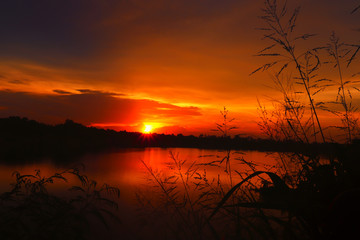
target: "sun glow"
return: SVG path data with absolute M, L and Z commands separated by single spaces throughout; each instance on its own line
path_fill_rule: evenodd
M 147 134 L 151 133 L 151 132 L 153 129 L 152 125 L 144 125 L 143 133 Z

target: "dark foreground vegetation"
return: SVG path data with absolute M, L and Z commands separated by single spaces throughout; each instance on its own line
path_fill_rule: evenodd
M 293 152 L 276 152 L 278 163 L 276 167 L 260 170 L 252 163 L 240 158 L 241 163 L 249 171 L 239 171 L 234 168 L 238 162 L 229 146 L 222 160 L 206 164 L 209 166 L 223 169 L 224 173 L 212 179 L 197 163 L 189 164 L 173 155 L 172 159 L 171 174 L 163 175 L 144 162 L 150 176 L 157 188 L 162 205 L 172 216 L 176 216 L 176 221 L 166 221 L 172 231 L 173 236 L 182 234 L 182 239 L 349 239 L 358 238 L 360 226 L 360 150 L 358 140 L 360 135 L 358 107 L 355 100 L 360 90 L 359 81 L 355 78 L 358 74 L 360 46 L 354 43 L 343 43 L 334 31 L 325 42 L 313 41 L 316 34 L 297 31 L 300 7 L 291 8 L 292 1 L 265 0 L 261 15 L 264 25 L 259 28 L 268 44 L 256 54 L 260 57 L 266 57 L 268 61 L 252 72 L 266 71 L 272 76 L 273 84 L 280 94 L 273 102 L 273 110 L 269 110 L 259 102 L 260 126 L 263 131 L 273 142 L 282 143 L 296 142 L 298 146 L 313 146 L 306 151 L 301 148 L 292 148 Z M 224 122 L 218 126 L 225 139 L 231 126 L 227 116 L 228 111 L 223 110 Z M 145 196 L 142 202 L 145 207 L 156 210 L 161 209 L 156 205 L 151 205 Z M 338 119 L 337 124 L 330 126 L 326 124 L 326 115 Z M 349 15 L 358 13 L 359 7 L 348 10 Z M 332 144 L 336 136 L 344 144 Z
M 28 240 L 55 239 L 59 240 L 70 239 L 98 239 L 104 237 L 104 233 L 108 231 L 109 223 L 114 222 L 118 223 L 120 220 L 117 211 L 118 206 L 117 201 L 120 193 L 119 189 L 110 186 L 106 184 L 102 185 L 97 184 L 94 180 L 89 179 L 76 168 L 73 168 L 68 170 L 57 173 L 51 176 L 43 176 L 38 169 L 32 174 L 25 175 L 18 172 L 13 173 L 14 180 L 9 191 L 0 194 L 0 231 L 1 239 L 8 240 Z
M 305 49 L 298 47 L 299 42 L 311 39 L 315 35 L 296 32 L 296 20 L 299 14 L 299 8 L 291 9 L 275 0 L 265 0 L 261 18 L 264 22 L 263 37 L 271 43 L 257 54 L 272 60 L 253 72 L 274 69 L 273 79 L 283 98 L 274 102 L 275 110 L 269 111 L 259 103 L 260 127 L 271 140 L 258 140 L 228 137 L 229 123 L 226 108 L 222 113 L 225 121 L 217 126 L 223 137 L 174 136 L 153 134 L 146 137 L 139 133 L 118 132 L 85 127 L 70 121 L 54 127 L 19 118 L 1 119 L 1 155 L 11 157 L 59 155 L 64 156 L 91 150 L 99 150 L 123 147 L 144 147 L 148 146 L 177 147 L 222 148 L 225 156 L 217 161 L 205 163 L 188 162 L 171 153 L 170 171 L 163 172 L 143 161 L 144 166 L 154 187 L 139 192 L 137 196 L 143 218 L 139 227 L 146 235 L 145 239 L 338 239 L 358 239 L 360 226 L 360 154 L 358 112 L 352 99 L 355 95 L 351 91 L 359 91 L 358 81 L 342 79 L 355 61 L 360 48 L 359 44 L 342 44 L 334 32 L 327 43 Z M 47 194 L 46 185 L 58 178 L 63 179 L 63 173 L 42 179 L 38 173 L 33 176 L 16 175 L 16 183 L 11 191 L 0 195 L 1 211 L 1 234 L 14 239 L 45 239 L 42 233 L 63 234 L 58 239 L 87 238 L 80 234 L 84 226 L 82 217 L 78 218 L 76 204 L 88 206 L 93 198 L 103 207 L 108 201 L 100 197 L 100 190 L 91 190 L 95 184 L 80 178 L 82 185 L 71 189 L 86 195 L 67 201 Z M 265 167 L 261 170 L 253 163 L 243 158 L 233 158 L 236 153 L 233 149 L 277 150 L 277 164 L 275 168 Z M 325 127 L 320 111 L 327 111 L 338 118 L 339 125 Z M 335 89 L 336 96 L 331 102 L 317 101 L 318 94 Z M 334 144 L 331 129 L 336 129 L 344 144 Z M 222 174 L 210 177 L 209 168 L 223 169 Z M 24 228 L 19 216 L 32 220 Z M 338 75 L 324 76 L 319 75 L 335 69 Z M 234 167 L 240 162 L 244 168 L 240 171 Z M 356 7 L 351 14 L 355 14 L 360 7 Z M 69 173 L 79 177 L 77 171 Z M 95 214 L 100 220 L 102 215 Z M 90 193 L 85 191 L 87 185 Z

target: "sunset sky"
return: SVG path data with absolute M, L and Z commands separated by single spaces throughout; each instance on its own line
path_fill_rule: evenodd
M 275 98 L 279 95 L 272 87 L 270 73 L 248 74 L 268 60 L 253 56 L 268 44 L 262 40 L 262 33 L 255 29 L 264 25 L 258 17 L 261 13 L 262 0 L 121 0 L 1 0 L 0 8 L 0 117 L 20 116 L 51 124 L 62 123 L 67 118 L 86 125 L 132 131 L 142 131 L 145 125 L 153 125 L 153 131 L 159 133 L 210 134 L 216 122 L 221 122 L 220 110 L 225 106 L 229 109 L 230 116 L 235 118 L 236 132 L 253 135 L 259 133 L 258 127 L 257 98 L 266 103 L 269 96 Z M 303 32 L 317 33 L 316 42 L 325 43 L 333 29 L 345 42 L 360 43 L 360 14 L 349 14 L 360 1 L 354 0 L 289 0 L 289 7 L 300 5 L 301 11 L 298 20 L 298 31 Z

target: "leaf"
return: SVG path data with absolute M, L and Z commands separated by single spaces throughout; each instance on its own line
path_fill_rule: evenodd
M 284 41 L 283 41 L 280 39 L 273 37 L 273 34 L 269 34 L 271 35 L 264 35 L 264 39 L 269 39 L 279 44 L 284 47 L 285 47 L 287 46 Z
M 303 34 L 303 35 L 296 37 L 294 40 L 300 39 L 307 40 L 311 37 L 318 35 L 316 34 Z
M 256 56 L 280 56 L 280 54 L 276 53 L 263 53 L 255 55 Z
M 264 173 L 268 175 L 271 179 L 275 187 L 276 187 L 283 190 L 288 190 L 289 188 L 281 178 L 275 174 L 271 172 L 259 171 L 257 171 L 251 174 L 240 182 L 230 189 L 222 199 L 217 205 L 207 220 L 208 223 L 211 219 L 220 209 L 231 196 L 240 186 L 249 180 L 259 175 Z
M 360 10 L 360 5 L 358 6 L 351 11 L 351 14 L 355 13 L 359 8 Z
M 355 58 L 360 49 L 360 46 L 357 46 L 357 48 L 354 53 L 350 58 L 348 61 L 347 67 L 348 66 L 349 66 Z
M 318 93 L 324 90 L 326 88 L 321 88 L 319 89 L 312 94 L 312 96 L 314 96 Z
M 325 81 L 328 82 L 332 82 L 333 80 L 325 78 L 323 78 L 321 79 L 315 80 L 315 82 L 321 82 Z
M 280 15 L 281 17 L 285 16 L 285 15 L 287 11 L 287 2 L 286 0 L 281 11 Z
M 353 87 L 354 89 L 360 92 L 360 89 L 356 87 Z
M 300 7 L 297 7 L 294 11 L 288 22 L 288 24 L 290 28 L 290 32 L 294 32 L 293 31 L 296 25 L 295 24 L 296 20 L 300 10 Z
M 287 68 L 288 64 L 287 62 L 286 64 L 284 64 L 277 74 L 279 76 L 284 69 Z
M 354 74 L 350 77 L 354 77 L 360 74 L 360 72 L 358 72 Z M 355 82 L 360 82 L 360 81 L 352 81 Z
M 268 63 L 265 64 L 255 70 L 251 73 L 248 75 L 252 75 L 257 72 L 261 70 L 264 71 L 270 68 L 279 62 L 275 61 L 274 62 Z
M 55 175 L 50 178 L 56 178 L 61 179 L 66 182 L 67 182 L 67 179 L 60 174 L 58 173 L 55 174 Z
M 323 102 L 319 102 L 315 103 L 316 106 L 320 106 L 326 104 Z
M 255 28 L 255 30 L 266 31 L 270 31 L 273 29 L 267 28 Z
M 267 47 L 258 52 L 258 54 L 259 54 L 272 48 L 277 45 L 275 44 L 272 45 Z
M 73 186 L 67 190 L 72 191 L 78 191 L 85 192 L 85 190 L 81 187 L 77 186 Z

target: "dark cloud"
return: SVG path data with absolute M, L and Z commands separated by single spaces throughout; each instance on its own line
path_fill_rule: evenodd
M 256 96 L 277 94 L 263 86 L 271 84 L 267 74 L 249 77 L 248 74 L 269 60 L 252 57 L 256 52 L 266 46 L 266 42 L 260 40 L 262 33 L 253 29 L 264 25 L 257 16 L 261 15 L 261 6 L 265 0 L 229 0 L 225 1 L 213 0 L 200 1 L 188 0 L 136 0 L 0 0 L 0 73 L 1 87 L 15 89 L 22 92 L 0 91 L 1 116 L 20 115 L 45 121 L 60 122 L 67 117 L 83 123 L 119 122 L 126 124 L 136 124 L 142 119 L 175 119 L 171 124 L 181 123 L 179 116 L 195 121 L 197 116 L 202 115 L 200 109 L 189 107 L 179 107 L 165 102 L 202 104 L 211 108 L 224 105 L 240 107 L 245 104 L 246 110 L 251 105 L 256 113 Z M 299 32 L 320 33 L 315 44 L 321 46 L 327 42 L 330 30 L 348 32 L 341 40 L 358 40 L 357 32 L 347 30 L 359 28 L 359 13 L 351 14 L 355 0 L 293 0 L 288 2 L 290 7 L 297 5 L 302 6 L 298 21 Z M 135 96 L 145 96 L 151 99 L 163 99 L 163 102 L 140 99 L 134 100 L 113 92 L 121 92 Z M 44 95 L 27 93 L 24 91 L 45 92 L 53 91 L 54 94 Z M 21 79 L 29 79 L 29 85 L 20 85 L 28 82 Z M 108 92 L 95 89 L 106 89 Z
M 64 90 L 57 89 L 54 89 L 53 92 L 60 94 L 70 94 L 72 93 Z
M 107 92 L 95 90 L 87 89 L 77 89 L 75 90 L 83 94 L 101 95 L 105 95 L 118 96 L 125 96 L 125 94 L 114 93 L 112 92 Z
M 155 101 L 143 99 L 134 99 L 120 98 L 112 95 L 94 91 L 78 94 L 71 94 L 61 90 L 53 90 L 60 95 L 33 94 L 24 92 L 0 91 L 0 101 L 2 109 L 0 109 L 0 116 L 3 117 L 18 115 L 45 122 L 57 123 L 62 122 L 66 119 L 70 119 L 84 124 L 99 123 L 107 123 L 109 122 L 123 124 L 138 124 L 150 117 L 153 119 L 170 118 L 175 118 L 184 115 L 198 116 L 200 109 L 193 107 L 180 107 Z
M 16 79 L 8 81 L 8 83 L 15 84 L 22 84 L 27 85 L 28 83 L 29 82 L 25 80 L 21 80 Z

